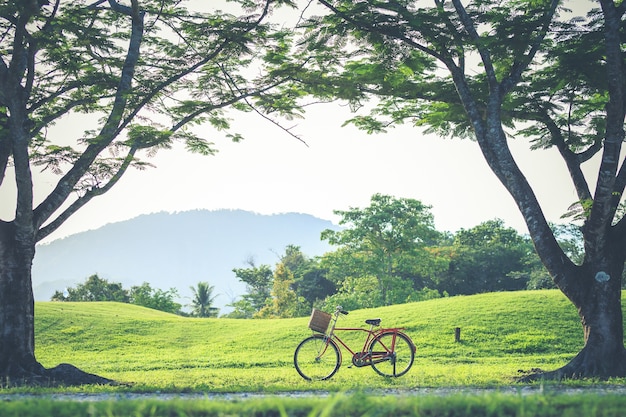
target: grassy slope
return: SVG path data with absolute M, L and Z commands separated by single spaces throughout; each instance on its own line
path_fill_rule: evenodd
M 567 362 L 582 346 L 582 330 L 574 308 L 559 291 L 534 291 L 489 294 L 448 298 L 368 310 L 359 310 L 342 319 L 341 326 L 360 326 L 365 318 L 382 317 L 384 326 L 403 326 L 418 347 L 415 366 L 406 376 L 396 380 L 388 380 L 378 376 L 370 368 L 348 369 L 349 355 L 344 351 L 344 367 L 328 382 L 306 383 L 293 369 L 292 354 L 299 341 L 311 333 L 307 326 L 308 318 L 267 320 L 202 319 L 185 318 L 125 304 L 111 303 L 72 303 L 44 302 L 36 304 L 36 356 L 44 366 L 50 367 L 62 362 L 69 362 L 87 371 L 118 380 L 135 383 L 135 389 L 236 391 L 243 390 L 278 391 L 282 390 L 363 388 L 368 387 L 397 388 L 439 386 L 493 385 L 510 383 L 520 369 L 525 370 L 535 367 L 553 369 Z M 461 343 L 454 343 L 454 327 L 462 328 Z

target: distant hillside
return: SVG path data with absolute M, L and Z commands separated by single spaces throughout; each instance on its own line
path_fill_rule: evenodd
M 206 210 L 171 213 L 160 213 L 145 215 L 126 221 L 106 225 L 98 229 L 81 233 L 38 246 L 33 266 L 33 284 L 36 301 L 48 301 L 55 291 L 80 283 L 94 273 L 112 282 L 121 282 L 125 288 L 147 282 L 154 288 L 164 289 L 177 288 L 182 298 L 181 303 L 187 304 L 191 295 L 189 287 L 206 280 L 217 289 L 216 305 L 223 309 L 233 298 L 245 293 L 245 286 L 237 280 L 231 269 L 246 266 L 245 261 L 252 257 L 257 265 L 266 264 L 274 266 L 288 244 L 298 245 L 307 256 L 314 257 L 330 250 L 329 244 L 319 239 L 321 231 L 328 228 L 338 229 L 331 222 L 308 215 L 292 213 L 275 215 L 263 215 L 237 210 L 206 211 Z

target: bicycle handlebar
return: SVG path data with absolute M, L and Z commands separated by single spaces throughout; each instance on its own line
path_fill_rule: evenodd
M 349 313 L 348 311 L 344 310 L 343 310 L 342 306 L 337 306 L 336 309 L 336 313 L 340 313 L 344 315 L 348 315 Z

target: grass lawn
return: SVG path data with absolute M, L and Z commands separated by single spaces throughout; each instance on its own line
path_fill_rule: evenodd
M 383 318 L 383 326 L 402 326 L 417 345 L 416 362 L 407 375 L 397 379 L 379 377 L 371 368 L 349 368 L 350 356 L 343 351 L 344 365 L 330 381 L 308 383 L 298 375 L 293 366 L 293 352 L 298 343 L 312 333 L 307 327 L 308 318 L 265 320 L 206 319 L 185 318 L 126 304 L 41 302 L 36 304 L 36 357 L 46 368 L 69 362 L 84 370 L 125 383 L 119 386 L 88 386 L 69 388 L 39 388 L 1 389 L 0 416 L 5 417 L 55 416 L 152 417 L 196 416 L 209 417 L 358 417 L 444 416 L 541 417 L 622 417 L 626 408 L 626 396 L 615 393 L 598 393 L 603 384 L 624 385 L 626 380 L 569 382 L 565 384 L 535 385 L 530 395 L 527 386 L 516 384 L 515 378 L 534 368 L 553 369 L 566 364 L 582 347 L 582 330 L 574 308 L 559 291 L 529 291 L 454 297 L 375 309 L 354 311 L 342 319 L 341 326 L 358 327 L 368 318 Z M 203 395 L 226 392 L 235 393 L 261 392 L 267 397 L 230 400 L 210 398 L 180 399 L 127 399 L 128 393 L 194 393 Z M 108 395 L 110 399 L 93 401 L 59 400 L 55 394 Z M 299 391 L 326 393 L 296 398 L 282 395 Z M 558 394 L 564 386 L 582 388 L 578 393 Z M 454 331 L 461 327 L 461 341 L 456 343 Z M 362 342 L 355 339 L 349 342 L 357 349 Z M 432 394 L 414 395 L 416 389 Z M 393 392 L 404 394 L 399 397 L 386 394 Z
M 379 377 L 371 368 L 349 368 L 350 356 L 344 351 L 342 368 L 330 381 L 306 382 L 298 375 L 293 366 L 293 352 L 299 341 L 312 333 L 307 327 L 308 318 L 263 320 L 211 319 L 186 318 L 126 304 L 41 302 L 36 304 L 36 357 L 45 366 L 50 368 L 66 361 L 86 371 L 132 385 L 116 388 L 92 387 L 88 389 L 176 392 L 277 392 L 307 390 L 339 391 L 383 388 L 410 389 L 418 387 L 490 387 L 514 384 L 519 372 L 538 368 L 549 370 L 566 364 L 582 348 L 582 330 L 575 309 L 559 291 L 526 291 L 453 297 L 381 308 L 355 311 L 340 319 L 342 325 L 359 327 L 368 318 L 381 317 L 383 326 L 402 326 L 417 345 L 416 362 L 407 375 L 397 379 Z M 461 342 L 454 341 L 454 327 L 461 327 Z M 360 340 L 353 340 L 354 347 L 359 347 Z

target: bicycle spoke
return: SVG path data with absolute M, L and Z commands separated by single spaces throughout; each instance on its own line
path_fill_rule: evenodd
M 294 364 L 299 374 L 304 378 L 308 380 L 324 380 L 332 377 L 339 367 L 341 363 L 341 358 L 339 350 L 332 340 L 328 341 L 324 336 L 316 335 L 303 340 L 297 348 L 294 354 Z
M 402 333 L 387 332 L 381 334 L 374 339 L 370 347 L 370 353 L 372 356 L 372 368 L 381 375 L 391 377 L 398 377 L 404 375 L 412 366 L 414 359 L 414 351 L 412 342 Z

